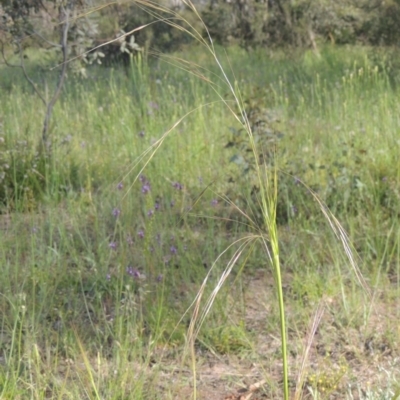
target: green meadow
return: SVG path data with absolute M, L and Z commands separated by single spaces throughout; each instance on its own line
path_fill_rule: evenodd
M 245 399 L 283 399 L 280 309 L 274 254 L 278 256 L 285 309 L 289 394 L 293 399 L 395 399 L 399 396 L 400 350 L 400 145 L 399 60 L 394 53 L 359 47 L 323 47 L 319 55 L 309 51 L 246 51 L 236 48 L 216 48 L 220 62 L 239 99 L 237 103 L 214 59 L 198 46 L 169 56 L 132 58 L 130 66 L 88 67 L 86 78 L 69 75 L 51 120 L 52 153 L 45 161 L 36 154 L 45 110 L 20 70 L 0 66 L 0 250 L 0 399 Z M 39 83 L 45 81 L 41 61 L 32 55 L 28 70 Z M 243 127 L 242 118 L 245 113 L 252 136 Z M 271 221 L 264 215 L 269 206 L 274 210 Z M 190 333 L 196 321 L 196 336 Z M 265 180 L 259 179 L 260 168 Z

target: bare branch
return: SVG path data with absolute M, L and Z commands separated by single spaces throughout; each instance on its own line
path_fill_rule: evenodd
M 0 40 L 1 46 L 1 51 L 2 57 L 6 66 L 15 68 L 16 66 L 17 68 L 22 67 L 19 65 L 15 65 L 10 63 L 7 59 L 4 52 L 4 44 L 2 40 Z
M 45 105 L 46 105 L 46 101 L 43 95 L 42 95 L 34 82 L 29 76 L 26 70 L 25 65 L 23 58 L 23 52 L 20 46 L 20 43 L 17 43 L 20 55 L 20 66 L 26 79 L 31 85 L 38 96 L 42 101 L 44 104 Z
M 34 36 L 34 35 L 38 37 L 45 42 L 53 47 L 56 47 L 61 48 L 62 46 L 61 44 L 55 43 L 49 40 L 42 35 L 38 32 L 34 30 L 31 32 L 27 32 L 31 35 Z
M 62 68 L 59 77 L 57 85 L 54 93 L 50 101 L 47 105 L 47 109 L 44 121 L 42 135 L 42 143 L 48 151 L 49 144 L 48 141 L 48 135 L 49 123 L 54 106 L 56 102 L 60 95 L 64 82 L 66 74 L 67 68 L 68 46 L 68 33 L 70 25 L 69 18 L 69 10 L 67 10 L 62 6 L 60 6 L 60 18 L 62 26 L 61 35 L 60 45 L 62 50 L 63 57 Z
M 18 51 L 20 55 L 20 64 L 11 64 L 7 59 L 4 52 L 4 43 L 0 40 L 1 46 L 1 51 L 2 57 L 6 66 L 16 68 L 21 68 L 23 72 L 25 78 L 30 84 L 33 88 L 35 92 L 44 104 L 45 106 L 47 103 L 43 95 L 41 94 L 33 80 L 30 78 L 26 70 L 23 58 L 23 52 L 21 48 L 21 44 L 17 41 Z

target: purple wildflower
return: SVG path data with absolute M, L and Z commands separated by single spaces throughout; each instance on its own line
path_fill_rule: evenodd
M 183 185 L 181 183 L 177 182 L 175 182 L 174 184 L 173 182 L 173 187 L 178 190 L 182 190 L 183 189 Z
M 143 184 L 142 188 L 142 192 L 143 194 L 147 194 L 151 190 L 151 186 L 149 181 L 144 175 L 140 175 L 139 179 L 142 184 Z
M 109 272 L 106 276 L 106 280 L 108 281 L 111 280 L 111 276 Z
M 382 178 L 382 182 L 386 182 L 387 181 L 387 177 L 386 176 Z
M 137 234 L 140 239 L 143 239 L 145 234 L 143 230 L 139 230 Z
M 143 183 L 145 184 L 143 185 L 141 190 L 143 194 L 146 194 L 150 192 L 151 188 L 150 184 L 149 182 L 145 182 L 147 183 Z
M 155 209 L 157 212 L 160 208 L 160 204 L 157 200 L 155 203 L 154 209 L 155 207 Z
M 160 283 L 163 279 L 163 275 L 161 274 L 159 274 L 156 278 L 156 282 Z
M 130 246 L 134 244 L 134 242 L 132 236 L 129 234 L 126 239 L 127 244 Z
M 112 212 L 112 215 L 116 218 L 118 218 L 121 213 L 121 210 L 117 208 L 114 208 Z
M 177 250 L 175 246 L 171 246 L 170 249 L 171 254 L 176 255 L 177 255 Z
M 116 250 L 118 246 L 117 242 L 113 241 L 109 243 L 109 248 L 112 250 Z
M 119 182 L 117 186 L 117 190 L 122 190 L 123 188 L 124 187 L 122 182 Z
M 136 269 L 131 266 L 128 266 L 126 269 L 127 274 L 135 278 L 139 278 L 141 277 L 141 273 Z
M 151 209 L 147 212 L 147 216 L 150 218 L 154 215 L 154 211 Z
M 217 199 L 213 199 L 212 201 L 211 199 L 211 205 L 215 207 L 217 204 L 218 206 L 218 200 Z

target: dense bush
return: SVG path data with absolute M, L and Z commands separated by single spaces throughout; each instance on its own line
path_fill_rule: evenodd
M 302 0 L 294 2 L 283 0 L 271 0 L 267 1 L 253 0 L 236 1 L 214 0 L 207 7 L 202 8 L 202 16 L 213 38 L 222 44 L 239 43 L 245 47 L 249 47 L 262 45 L 275 46 L 289 45 L 294 46 L 311 46 L 315 47 L 318 40 L 327 41 L 338 44 L 353 44 L 357 42 L 384 45 L 392 45 L 399 42 L 399 32 L 396 28 L 400 21 L 400 2 L 395 0 L 387 2 L 368 2 L 346 1 L 342 0 L 333 2 Z
M 140 29 L 134 32 L 135 41 L 140 48 L 148 50 L 167 52 L 178 50 L 183 45 L 191 43 L 192 39 L 185 33 L 160 20 L 163 18 L 171 18 L 171 14 L 166 12 L 160 12 L 156 15 L 148 12 L 142 7 L 133 2 L 129 4 L 112 5 L 103 10 L 103 14 L 99 18 L 99 25 L 103 36 L 109 40 L 113 38 L 121 32 L 129 32 L 144 25 L 148 25 L 145 29 Z M 194 26 L 199 25 L 199 21 L 193 14 L 184 8 L 175 10 L 187 19 Z M 115 45 L 110 47 L 112 57 L 119 51 Z M 110 14 L 114 17 L 110 20 Z M 110 21 L 114 22 L 110 26 Z

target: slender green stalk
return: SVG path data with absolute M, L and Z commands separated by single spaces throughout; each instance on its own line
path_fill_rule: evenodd
M 281 272 L 279 249 L 278 232 L 276 220 L 277 192 L 277 175 L 275 169 L 272 185 L 268 177 L 268 171 L 264 171 L 265 178 L 262 180 L 261 170 L 260 166 L 257 167 L 261 190 L 261 204 L 265 222 L 268 232 L 272 255 L 269 251 L 266 241 L 263 242 L 265 246 L 274 270 L 275 283 L 278 300 L 280 322 L 281 344 L 281 353 L 283 368 L 282 366 L 283 380 L 284 400 L 289 400 L 288 373 L 287 342 L 286 322 Z M 265 185 L 262 185 L 264 180 Z M 255 151 L 255 157 L 257 154 Z
M 283 367 L 284 400 L 289 400 L 288 375 L 288 370 L 287 347 L 287 337 L 285 317 L 285 311 L 283 293 L 281 274 L 279 252 L 277 237 L 271 237 L 271 243 L 273 255 L 275 275 L 275 281 L 278 298 L 279 308 L 280 321 L 281 339 L 281 348 Z

